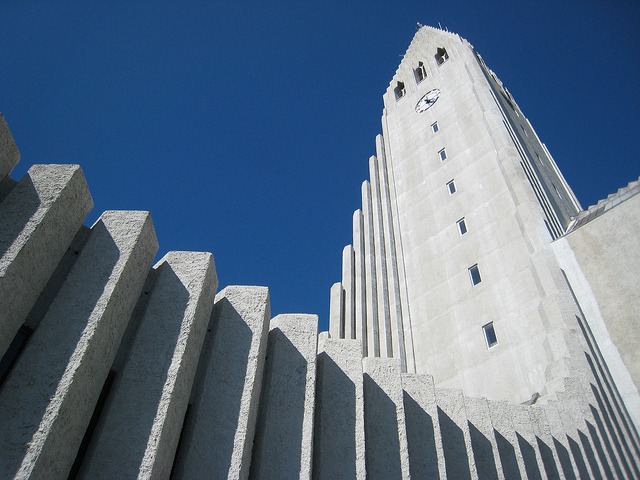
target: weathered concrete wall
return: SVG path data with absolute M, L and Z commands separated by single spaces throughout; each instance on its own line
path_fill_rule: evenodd
M 0 425 L 3 456 L 0 466 L 0 477 L 58 478 L 67 476 L 108 372 L 158 246 L 150 216 L 147 212 L 109 212 L 104 213 L 92 228 L 91 235 L 57 296 L 0 390 Z
M 211 318 L 209 338 L 204 349 L 194 392 L 194 401 L 186 424 L 173 478 L 247 478 L 249 470 L 267 343 L 270 315 L 269 293 L 266 287 L 230 286 L 218 293 L 214 310 Z
M 0 181 L 3 180 L 5 176 L 9 175 L 12 170 L 19 161 L 20 157 L 20 154 L 6 121 L 0 112 Z
M 0 312 L 0 356 L 3 355 L 53 272 L 91 209 L 93 204 L 82 170 L 78 165 L 34 165 L 0 205 Z
M 101 425 L 94 435 L 79 478 L 168 478 L 170 473 L 202 345 L 211 313 L 217 280 L 212 254 L 185 252 L 170 252 L 154 267 L 158 276 L 139 325 L 123 371 L 116 373 L 116 379 L 110 393 L 110 399 L 103 412 Z

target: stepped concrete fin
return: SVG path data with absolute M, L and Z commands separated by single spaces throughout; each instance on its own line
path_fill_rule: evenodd
M 0 321 L 0 357 L 5 353 L 9 345 L 75 236 L 93 206 L 93 202 L 81 168 L 77 165 L 34 165 L 0 205 L 0 310 L 2 314 Z
M 269 292 L 266 287 L 250 286 L 229 286 L 217 294 L 208 333 L 197 374 L 198 378 L 194 391 L 195 400 L 187 417 L 173 478 L 247 478 L 248 474 L 261 389 L 270 320 L 270 305 Z
M 3 455 L 0 477 L 37 478 L 66 478 L 70 470 L 106 378 L 158 247 L 150 215 L 146 212 L 107 211 L 95 223 L 86 244 L 49 309 L 30 339 L 0 391 L 0 444 Z
M 260 408 L 251 465 L 250 478 L 261 479 L 271 479 L 294 478 L 311 479 L 312 461 L 313 431 L 318 323 L 317 315 L 293 314 L 285 314 L 274 317 L 271 321 Z
M 320 336 L 318 348 L 315 425 L 314 430 L 313 479 L 352 478 L 366 478 L 365 451 L 364 411 L 363 377 L 360 341 L 354 340 L 335 340 Z
M 210 253 L 184 252 L 169 252 L 155 267 L 157 278 L 139 325 L 122 372 L 116 372 L 116 378 L 110 392 L 109 404 L 103 413 L 100 428 L 95 432 L 79 478 L 168 478 L 170 473 L 202 346 L 212 310 L 217 281 L 213 257 Z M 136 432 L 126 443 L 121 441 L 132 431 Z
M 395 359 L 368 357 L 363 359 L 365 406 L 365 424 L 367 479 L 410 478 L 409 454 L 401 377 L 401 362 Z

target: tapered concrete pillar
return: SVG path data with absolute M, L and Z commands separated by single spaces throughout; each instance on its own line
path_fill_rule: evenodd
M 342 284 L 338 282 L 331 286 L 330 295 L 329 331 L 329 333 L 331 338 L 337 339 L 344 338 L 344 294 Z
M 91 209 L 93 204 L 82 170 L 78 165 L 34 165 L 0 205 L 0 313 L 0 357 L 3 355 L 53 272 Z
M 0 181 L 11 172 L 20 159 L 20 154 L 6 121 L 3 115 L 0 112 Z
M 169 252 L 155 267 L 157 278 L 122 372 L 118 372 L 98 430 L 94 435 L 79 476 L 86 479 L 140 478 L 169 478 L 203 342 L 212 310 L 217 281 L 213 257 L 210 253 L 186 252 Z
M 537 442 L 533 423 L 529 413 L 530 407 L 519 405 L 510 405 L 509 408 L 519 448 L 521 453 L 528 478 L 539 478 L 544 480 L 548 480 L 547 471 L 544 466 L 538 442 Z
M 366 308 L 367 356 L 372 357 L 380 357 L 380 335 L 378 319 L 377 281 L 376 268 L 376 255 L 375 248 L 371 190 L 370 183 L 366 181 L 362 183 L 363 225 L 363 241 L 365 281 L 364 285 L 365 289 L 365 293 L 364 297 Z
M 365 451 L 364 410 L 363 378 L 360 341 L 354 340 L 336 340 L 325 338 L 321 335 L 318 346 L 316 404 L 314 436 L 313 469 L 313 479 L 358 478 L 366 478 Z
M 173 477 L 177 479 L 242 479 L 248 476 L 262 381 L 270 317 L 269 291 L 266 287 L 250 286 L 229 286 L 216 295 L 216 301 L 210 324 L 210 333 L 203 350 L 193 394 L 194 402 L 187 417 Z
M 406 429 L 400 366 L 400 361 L 395 359 L 369 357 L 363 359 L 364 377 L 365 411 L 366 459 L 367 478 L 371 479 L 410 478 L 409 454 Z
M 55 299 L 32 336 L 0 391 L 0 448 L 3 453 L 0 468 L 0 478 L 54 479 L 67 477 L 101 390 L 158 247 L 150 215 L 146 212 L 108 211 L 103 214 L 93 227 L 89 238 Z
M 374 155 L 369 160 L 371 198 L 372 210 L 372 227 L 375 249 L 375 259 L 377 311 L 379 329 L 380 357 L 399 358 L 398 351 L 393 348 L 394 341 L 391 327 L 389 297 L 387 278 L 387 247 L 383 224 L 383 216 L 381 198 L 381 188 L 378 167 L 378 161 Z
M 288 314 L 275 316 L 271 321 L 267 358 L 261 397 L 260 410 L 251 465 L 250 478 L 259 479 L 283 479 L 294 478 L 307 479 L 311 478 L 314 410 L 318 321 L 316 315 Z
M 527 478 L 527 473 L 514 426 L 511 414 L 510 406 L 508 402 L 498 401 L 488 401 L 488 404 L 499 454 L 505 478 Z
M 412 478 L 445 478 L 446 472 L 445 460 L 437 408 L 433 377 L 429 375 L 403 374 L 402 378 L 404 407 L 406 419 L 410 469 Z
M 364 248 L 364 236 L 363 215 L 361 210 L 356 210 L 353 215 L 353 237 L 354 259 L 354 278 L 355 282 L 354 297 L 355 333 L 355 338 L 361 341 L 363 358 L 368 355 L 368 340 L 366 310 L 366 278 Z
M 349 339 L 355 339 L 356 328 L 355 327 L 355 290 L 354 253 L 352 245 L 348 245 L 343 249 L 342 262 L 342 282 L 344 293 L 344 338 Z

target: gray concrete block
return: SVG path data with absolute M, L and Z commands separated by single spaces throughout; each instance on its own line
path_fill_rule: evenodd
M 433 379 L 430 375 L 408 374 L 402 374 L 403 397 L 409 454 L 410 471 L 412 478 L 443 478 L 446 474 L 446 469 L 442 438 L 438 416 L 434 383 Z
M 435 390 L 438 416 L 442 438 L 446 470 L 446 478 L 454 478 L 462 480 L 477 480 L 478 478 L 473 452 L 470 432 L 465 408 L 464 397 L 461 390 L 437 388 Z
M 355 264 L 354 251 L 352 245 L 348 245 L 343 248 L 342 263 L 342 283 L 344 291 L 344 338 L 349 339 L 356 339 L 355 316 Z
M 155 267 L 157 278 L 139 325 L 123 370 L 118 372 L 98 429 L 94 435 L 78 478 L 169 478 L 203 342 L 211 314 L 217 283 L 217 279 L 213 257 L 210 253 L 186 252 L 169 252 Z
M 0 478 L 66 478 L 69 472 L 126 327 L 158 247 L 150 215 L 146 212 L 127 212 L 107 211 L 94 225 L 88 240 L 55 299 L 34 333 L 0 391 L 0 452 Z
M 311 478 L 312 463 L 313 431 L 318 324 L 317 315 L 288 314 L 275 316 L 271 321 L 265 371 L 262 389 L 259 415 L 251 464 L 250 478 L 259 479 L 285 479 L 294 478 L 307 479 Z
M 0 181 L 11 172 L 20 159 L 20 154 L 6 121 L 3 115 L 0 112 Z
M 501 480 L 506 478 L 503 471 L 492 423 L 487 400 L 483 398 L 464 397 L 465 409 L 468 420 L 469 430 L 472 448 L 479 479 L 497 478 Z
M 313 479 L 354 478 L 366 478 L 365 450 L 363 378 L 360 341 L 354 340 L 336 340 L 320 337 L 318 347 L 316 390 L 316 406 L 314 434 Z
M 76 165 L 34 165 L 0 205 L 0 310 L 2 314 L 0 321 L 0 357 L 4 353 L 76 234 L 93 205 L 86 181 L 80 167 Z
M 505 478 L 518 478 L 527 479 L 527 473 L 515 430 L 511 413 L 511 406 L 508 402 L 496 401 L 488 401 L 489 410 L 491 417 L 495 437 L 503 472 Z
M 363 359 L 364 379 L 365 411 L 366 458 L 367 478 L 371 479 L 410 478 L 409 453 L 401 376 L 401 364 L 399 359 L 367 357 Z
M 330 293 L 330 302 L 329 325 L 329 334 L 331 338 L 336 339 L 344 338 L 344 291 L 341 283 L 339 282 L 332 285 Z
M 523 460 L 528 479 L 540 479 L 547 480 L 547 473 L 544 467 L 540 450 L 537 442 L 533 423 L 529 413 L 530 407 L 519 405 L 510 405 L 509 407 L 518 444 Z
M 270 307 L 269 292 L 266 287 L 250 286 L 228 286 L 216 295 L 216 303 L 211 317 L 210 331 L 203 350 L 193 394 L 193 403 L 185 423 L 184 431 L 177 457 L 173 478 L 180 479 L 205 478 L 227 478 L 232 479 L 247 478 L 258 410 L 270 319 Z

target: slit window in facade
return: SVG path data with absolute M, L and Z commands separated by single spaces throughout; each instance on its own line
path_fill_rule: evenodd
M 441 65 L 446 62 L 446 61 L 449 57 L 449 56 L 445 48 L 441 47 L 437 47 L 437 52 L 435 56 L 436 61 L 438 65 Z
M 467 229 L 465 219 L 464 217 L 457 222 L 459 232 L 461 236 L 467 233 Z
M 447 158 L 446 149 L 444 148 L 440 150 L 439 153 L 440 160 L 443 161 Z
M 447 183 L 447 187 L 450 195 L 453 195 L 456 191 L 456 187 L 453 179 L 451 181 Z
M 437 133 L 439 131 L 439 127 L 437 122 L 435 122 L 431 125 L 433 133 Z
M 492 348 L 498 344 L 497 338 L 493 324 L 493 322 L 487 324 L 482 327 L 484 333 L 488 348 Z
M 474 286 L 480 283 L 481 282 L 481 278 L 477 264 L 476 264 L 469 268 L 469 271 L 472 283 Z
M 405 86 L 403 82 L 397 82 L 397 85 L 395 89 L 394 89 L 396 100 L 398 100 L 406 95 L 406 91 Z
M 421 61 L 418 63 L 418 67 L 414 70 L 415 80 L 416 78 L 416 83 L 419 83 L 423 81 L 427 76 L 426 70 L 424 65 Z

